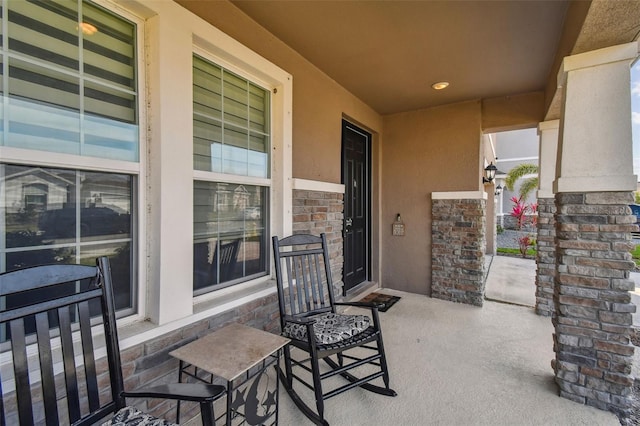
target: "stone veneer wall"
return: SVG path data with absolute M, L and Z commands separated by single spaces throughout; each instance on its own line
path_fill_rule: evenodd
M 432 276 L 431 297 L 479 306 L 483 306 L 484 292 L 484 254 L 486 247 L 486 199 L 433 199 L 432 204 Z
M 537 234 L 537 256 L 536 261 L 537 265 L 536 282 L 536 314 L 544 316 L 551 316 L 555 315 L 554 291 L 555 286 L 556 264 L 555 235 L 555 214 L 556 210 L 555 199 L 551 198 L 538 198 L 538 205 Z
M 334 287 L 334 292 L 336 299 L 340 299 L 342 294 L 343 259 L 343 239 L 342 235 L 343 225 L 343 213 L 344 205 L 342 193 L 327 192 L 304 190 L 293 190 L 293 234 L 311 233 L 315 235 L 326 234 Z
M 554 340 L 555 359 L 552 363 L 561 396 L 582 403 L 623 415 L 630 411 L 633 379 L 630 373 L 633 360 L 634 347 L 630 342 L 632 314 L 637 309 L 631 301 L 629 290 L 634 290 L 634 282 L 629 279 L 629 272 L 634 266 L 630 252 L 633 247 L 630 232 L 636 229 L 634 216 L 630 215 L 628 204 L 633 202 L 632 192 L 596 192 L 592 193 L 562 193 L 556 195 L 557 212 L 556 218 L 557 251 L 556 300 L 557 312 L 552 321 L 555 327 Z

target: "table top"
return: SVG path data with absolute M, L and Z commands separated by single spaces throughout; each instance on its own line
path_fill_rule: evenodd
M 169 355 L 229 381 L 233 380 L 287 344 L 290 340 L 281 336 L 240 324 L 231 324 L 175 350 L 170 352 Z

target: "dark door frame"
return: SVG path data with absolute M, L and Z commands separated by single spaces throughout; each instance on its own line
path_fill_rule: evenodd
M 346 205 L 348 193 L 346 178 L 346 152 L 344 144 L 345 138 L 345 131 L 348 129 L 365 137 L 365 147 L 364 162 L 365 170 L 364 174 L 365 186 L 362 191 L 363 201 L 363 205 L 365 209 L 364 217 L 365 223 L 364 227 L 365 237 L 365 275 L 364 280 L 347 288 L 347 284 L 345 278 L 345 265 L 343 262 L 343 296 L 346 296 L 348 292 L 362 283 L 370 280 L 371 276 L 372 243 L 371 239 L 372 231 L 372 156 L 371 152 L 372 134 L 343 118 L 342 123 L 341 171 L 341 180 L 345 187 L 343 226 L 343 256 L 345 264 L 347 259 L 345 242 L 346 230 Z

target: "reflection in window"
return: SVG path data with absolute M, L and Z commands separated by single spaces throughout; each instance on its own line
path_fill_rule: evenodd
M 42 211 L 46 210 L 47 204 L 47 186 L 43 184 L 35 183 L 31 184 L 26 184 L 23 189 L 24 195 L 24 201 L 25 209 L 35 211 Z
M 132 211 L 134 178 L 128 175 L 11 165 L 0 165 L 0 193 L 3 197 L 0 207 L 0 222 L 5 224 L 4 244 L 0 244 L 0 272 L 9 271 L 23 267 L 49 263 L 66 263 L 95 265 L 95 257 L 106 255 L 110 258 L 116 291 L 116 305 L 118 309 L 131 311 L 134 307 L 132 261 Z
M 194 291 L 214 286 L 220 288 L 231 282 L 255 276 L 266 274 L 267 257 L 266 230 L 267 217 L 264 206 L 268 205 L 266 198 L 267 191 L 265 187 L 237 184 L 205 182 L 195 181 L 194 187 Z
M 136 45 L 137 28 L 135 24 L 89 1 L 81 0 L 49 1 L 11 1 L 2 2 L 0 26 L 0 67 L 3 71 L 0 91 L 0 147 L 14 154 L 22 166 L 0 163 L 0 272 L 41 264 L 62 263 L 95 265 L 96 256 L 109 256 L 111 263 L 118 315 L 123 316 L 136 312 L 136 302 L 134 218 L 135 177 L 127 174 L 74 170 L 80 157 L 97 157 L 107 166 L 110 171 L 121 170 L 122 162 L 139 162 L 138 95 Z M 35 163 L 32 149 L 70 155 L 53 157 L 55 162 L 65 168 L 42 167 Z M 17 299 L 0 299 L 0 304 L 19 304 Z M 29 301 L 46 296 L 46 289 L 39 296 L 29 295 Z
M 200 174 L 209 181 L 194 181 L 194 293 L 199 294 L 267 274 L 268 206 L 269 186 L 255 186 L 257 177 L 262 185 L 270 176 L 270 91 L 199 56 L 193 55 L 193 151 L 194 169 L 203 172 L 214 172 L 215 176 L 207 177 L 205 173 Z M 235 183 L 223 182 L 227 178 Z

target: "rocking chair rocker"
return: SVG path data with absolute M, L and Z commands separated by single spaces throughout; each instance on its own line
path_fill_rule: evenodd
M 396 392 L 389 387 L 389 378 L 378 314 L 377 305 L 366 303 L 335 303 L 330 264 L 325 233 L 320 236 L 306 235 L 295 235 L 279 240 L 276 236 L 272 239 L 274 251 L 282 335 L 291 339 L 291 344 L 284 348 L 284 372 L 279 368 L 280 378 L 293 401 L 304 414 L 317 425 L 329 425 L 324 416 L 324 400 L 340 394 L 353 388 L 358 387 L 387 396 L 397 396 Z M 316 411 L 309 407 L 294 388 L 294 381 L 314 390 Z M 336 306 L 350 306 L 368 309 L 370 316 L 338 314 Z M 323 387 L 323 380 L 339 375 L 346 379 L 348 383 L 327 391 Z M 383 386 L 368 383 L 378 378 L 382 378 Z M 324 360 L 330 370 L 320 369 L 320 360 Z M 311 373 L 311 382 L 301 375 Z M 296 352 L 297 358 L 292 357 L 292 346 Z

